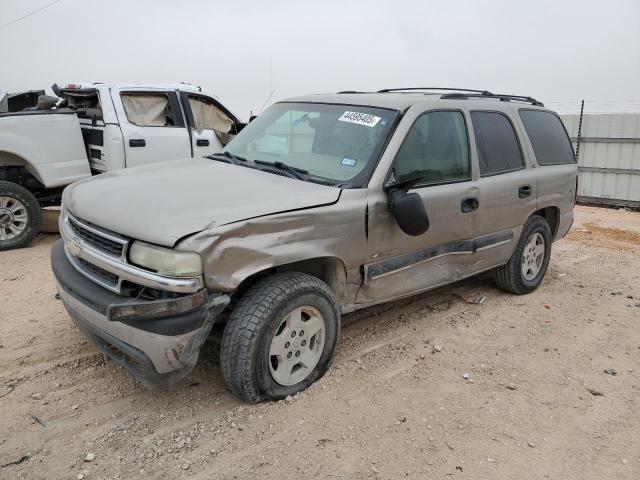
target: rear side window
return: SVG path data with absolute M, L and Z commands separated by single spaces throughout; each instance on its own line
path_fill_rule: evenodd
M 124 109 L 130 123 L 143 127 L 172 127 L 176 125 L 174 113 L 171 107 L 168 96 L 163 93 L 122 93 L 121 97 Z
M 560 119 L 554 113 L 535 110 L 520 110 L 519 113 L 525 127 L 525 129 L 533 147 L 538 164 L 543 165 L 554 165 L 575 163 L 572 147 Z
M 398 181 L 411 180 L 421 178 L 420 185 L 429 185 L 458 182 L 472 179 L 468 150 L 468 145 L 465 121 L 462 113 L 455 111 L 435 111 L 423 114 L 415 122 L 409 131 L 397 155 L 394 167 L 395 176 Z
M 485 176 L 508 172 L 524 168 L 524 162 L 521 150 L 513 127 L 509 119 L 503 114 L 495 112 L 476 111 L 471 112 L 471 116 L 475 137 L 481 176 Z

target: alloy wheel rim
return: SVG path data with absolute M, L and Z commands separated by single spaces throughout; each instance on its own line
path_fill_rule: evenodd
M 270 373 L 275 381 L 282 386 L 291 386 L 301 382 L 311 373 L 318 363 L 324 350 L 324 346 L 326 327 L 324 317 L 318 309 L 310 305 L 306 305 L 295 308 L 282 319 L 270 343 L 268 360 Z
M 21 234 L 27 227 L 28 223 L 28 214 L 26 206 L 20 201 L 12 197 L 6 196 L 0 196 L 0 240 L 10 240 L 15 238 Z
M 543 236 L 537 232 L 530 236 L 526 243 L 522 254 L 521 267 L 522 274 L 525 279 L 529 281 L 535 279 L 540 272 L 544 261 L 545 251 L 545 242 Z

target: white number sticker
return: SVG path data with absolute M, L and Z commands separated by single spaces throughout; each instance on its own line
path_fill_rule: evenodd
M 381 119 L 381 117 L 369 114 L 358 112 L 349 111 L 345 111 L 342 115 L 338 120 L 345 122 L 353 123 L 370 127 L 374 127 Z

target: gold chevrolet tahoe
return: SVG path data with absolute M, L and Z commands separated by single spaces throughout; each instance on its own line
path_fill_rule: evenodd
M 247 402 L 278 399 L 305 389 L 328 370 L 336 347 L 343 313 L 408 296 L 490 270 L 500 288 L 516 294 L 527 294 L 542 282 L 549 262 L 552 242 L 564 236 L 572 224 L 578 173 L 571 144 L 559 117 L 533 98 L 473 90 L 413 88 L 303 96 L 276 103 L 242 130 L 220 154 L 115 172 L 78 182 L 64 191 L 60 228 L 62 237 L 52 250 L 52 266 L 59 295 L 73 321 L 101 350 L 124 366 L 148 388 L 180 380 L 194 368 L 201 347 L 216 322 L 225 322 L 220 361 L 224 381 L 231 391 Z

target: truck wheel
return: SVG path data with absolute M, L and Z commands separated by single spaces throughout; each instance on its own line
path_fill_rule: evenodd
M 41 207 L 33 194 L 23 187 L 12 182 L 0 181 L 0 251 L 28 246 L 38 233 L 42 219 Z
M 282 273 L 263 279 L 250 288 L 239 301 L 230 316 L 223 334 L 221 350 L 221 369 L 225 383 L 231 392 L 246 402 L 255 403 L 265 400 L 277 400 L 305 389 L 324 375 L 330 366 L 335 349 L 340 328 L 340 312 L 333 293 L 328 285 L 315 277 L 301 273 Z
M 523 228 L 522 234 L 518 244 L 508 263 L 496 270 L 495 280 L 499 288 L 508 292 L 520 295 L 530 293 L 538 287 L 544 278 L 548 265 L 550 257 L 552 240 L 550 228 L 545 218 L 538 215 L 534 215 L 528 219 Z

